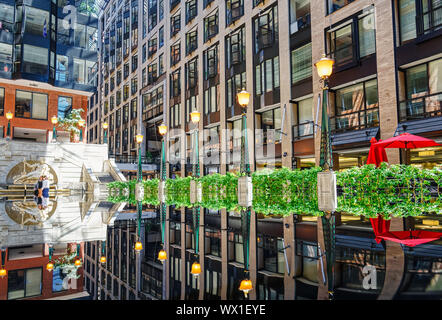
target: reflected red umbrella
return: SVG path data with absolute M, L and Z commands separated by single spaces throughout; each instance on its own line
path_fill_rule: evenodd
M 376 143 L 373 145 L 377 147 L 390 148 L 406 148 L 410 149 L 415 148 L 420 148 L 436 146 L 441 146 L 433 140 L 426 138 L 407 133 L 404 133 L 397 136 Z
M 421 244 L 437 240 L 442 237 L 442 232 L 437 232 L 422 230 L 411 230 L 409 231 L 390 231 L 381 234 L 377 236 L 382 239 L 391 241 L 395 242 L 411 247 Z
M 378 167 L 379 167 L 382 162 L 388 162 L 388 159 L 384 147 L 376 146 L 377 140 L 373 137 L 370 142 L 371 142 L 369 153 L 367 160 L 367 164 L 375 164 L 377 168 Z M 380 143 L 383 140 L 379 140 Z
M 375 236 L 375 241 L 379 244 L 382 240 L 379 236 L 388 232 L 389 232 L 390 224 L 391 220 L 386 220 L 380 215 L 379 214 L 377 218 L 370 218 L 370 220 Z

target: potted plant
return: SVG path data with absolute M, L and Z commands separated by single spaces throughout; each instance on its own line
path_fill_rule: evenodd
M 64 118 L 59 120 L 57 126 L 61 129 L 70 133 L 70 142 L 79 142 L 79 136 L 80 132 L 79 125 L 80 120 L 85 120 L 81 117 L 81 113 L 85 110 L 81 109 L 72 109 L 72 111 Z

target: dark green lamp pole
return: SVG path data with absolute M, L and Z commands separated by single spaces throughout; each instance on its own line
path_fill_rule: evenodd
M 137 241 L 135 245 L 135 249 L 138 253 L 142 250 L 141 235 L 141 229 L 142 207 L 142 199 L 139 199 L 137 194 L 137 216 L 138 224 Z M 136 136 L 136 140 L 138 153 L 137 174 L 137 183 L 138 187 L 142 187 L 141 183 L 143 179 L 142 178 L 142 172 L 141 151 L 141 144 L 143 141 L 143 135 L 141 134 L 137 134 Z
M 322 59 L 315 64 L 319 76 L 323 85 L 322 113 L 321 128 L 320 160 L 319 164 L 322 169 L 327 172 L 333 171 L 333 163 L 331 139 L 330 124 L 327 107 L 328 107 L 329 78 L 332 73 L 334 60 L 330 59 L 323 55 Z M 323 230 L 327 268 L 328 292 L 330 301 L 334 298 L 334 275 L 335 253 L 335 216 L 333 211 L 325 211 L 325 214 L 321 217 Z
M 57 116 L 53 115 L 55 116 L 52 116 L 51 121 L 53 125 L 53 134 L 52 141 L 55 142 L 56 142 L 57 138 L 56 130 L 56 126 L 58 122 L 58 120 Z
M 6 138 L 8 141 L 11 137 L 11 121 L 13 117 L 13 113 L 11 112 L 7 112 L 6 114 L 6 118 L 8 121 L 7 127 Z
M 103 142 L 105 144 L 107 144 L 107 135 L 108 123 L 106 122 L 105 121 L 102 125 L 104 131 L 104 135 Z

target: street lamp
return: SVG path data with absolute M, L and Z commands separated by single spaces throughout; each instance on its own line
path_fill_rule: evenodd
M 140 132 L 136 136 L 137 149 L 138 153 L 137 175 L 137 184 L 141 183 L 142 181 L 142 170 L 141 155 L 141 151 L 140 147 L 144 137 Z M 135 244 L 135 250 L 138 254 L 143 248 L 142 244 L 140 240 L 141 227 L 142 207 L 142 199 L 137 199 L 137 203 L 138 223 L 138 240 Z
M 250 101 L 250 93 L 244 90 L 243 90 L 237 94 L 238 103 L 242 106 L 241 127 L 241 155 L 240 174 L 250 179 L 250 167 L 248 153 L 247 123 L 247 114 L 246 116 L 247 107 Z M 246 298 L 248 293 L 252 288 L 252 282 L 249 277 L 249 255 L 250 229 L 251 209 L 248 205 L 246 209 L 241 210 L 241 225 L 243 241 L 244 267 L 245 279 L 241 283 L 239 290 L 243 291 Z
M 49 261 L 47 265 L 46 266 L 46 270 L 50 272 L 53 271 L 54 265 L 52 262 L 52 259 L 53 249 L 52 245 L 49 245 Z
M 167 127 L 163 122 L 158 126 L 158 130 L 162 138 L 161 154 L 160 175 L 160 183 L 162 187 L 166 178 L 166 170 L 165 147 L 165 136 L 167 133 Z M 166 211 L 166 206 L 162 199 L 160 199 L 161 203 L 160 204 L 161 234 L 162 242 L 162 249 L 158 253 L 158 259 L 162 264 L 167 258 L 167 254 L 164 249 L 165 239 L 165 233 Z M 163 280 L 165 280 L 165 268 L 163 268 Z
M 2 248 L 1 249 L 1 257 L 0 274 L 0 278 L 2 278 L 6 276 L 7 274 L 7 272 L 4 266 L 6 257 L 6 249 Z
M 51 121 L 53 125 L 53 133 L 52 142 L 56 142 L 57 135 L 56 134 L 56 126 L 58 122 L 58 119 L 56 115 L 54 115 L 53 117 L 52 115 Z
M 74 265 L 78 267 L 80 267 L 82 264 L 80 257 L 80 244 L 77 244 L 77 251 L 76 249 L 77 256 L 74 262 Z
M 103 143 L 106 144 L 107 142 L 107 135 L 108 123 L 106 122 L 105 121 L 102 125 L 104 132 L 104 136 Z
M 78 122 L 78 124 L 80 128 L 80 137 L 79 139 L 81 143 L 83 140 L 83 128 L 85 124 L 85 120 L 84 119 L 80 119 Z
M 329 84 L 329 78 L 331 75 L 333 70 L 334 60 L 323 55 L 319 61 L 315 63 L 320 81 L 322 82 L 323 88 L 321 131 L 320 158 L 319 166 L 323 169 L 323 173 L 319 173 L 326 175 L 331 182 L 333 178 L 333 163 L 330 128 L 330 119 L 327 112 Z M 329 300 L 333 299 L 334 276 L 335 246 L 335 216 L 333 210 L 329 211 L 327 210 L 321 218 L 323 230 L 326 258 Z M 322 179 L 324 182 L 326 179 Z
M 103 241 L 101 242 L 102 254 L 100 258 L 100 263 L 102 263 L 104 265 L 106 263 L 105 248 L 105 243 L 107 242 Z
M 11 125 L 10 123 L 13 117 L 13 113 L 9 111 L 9 112 L 6 113 L 6 118 L 8 121 L 6 137 L 7 141 L 8 140 L 12 137 L 10 137 L 11 133 Z
M 167 255 L 166 251 L 162 249 L 162 250 L 159 251 L 158 255 L 158 259 L 162 264 L 166 259 L 167 261 Z

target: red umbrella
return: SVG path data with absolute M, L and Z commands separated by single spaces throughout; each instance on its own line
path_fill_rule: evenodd
M 415 148 L 419 148 L 437 146 L 441 146 L 433 140 L 418 136 L 407 133 L 404 133 L 399 135 L 383 141 L 374 144 L 374 146 L 388 148 L 409 148 L 407 149 Z
M 379 244 L 382 240 L 379 236 L 388 232 L 389 232 L 390 224 L 391 220 L 384 220 L 382 216 L 380 215 L 379 214 L 377 218 L 370 218 L 370 220 L 375 236 L 375 241 Z
M 388 162 L 388 159 L 384 148 L 382 147 L 376 146 L 377 140 L 376 142 L 376 138 L 373 137 L 370 142 L 371 142 L 369 153 L 367 160 L 367 164 L 375 164 L 378 168 L 382 162 Z M 380 143 L 383 140 L 379 140 Z
M 412 230 L 408 231 L 394 231 L 386 232 L 378 236 L 380 238 L 385 240 L 389 240 L 395 242 L 411 247 L 421 244 L 437 240 L 442 237 L 442 233 L 423 230 Z

